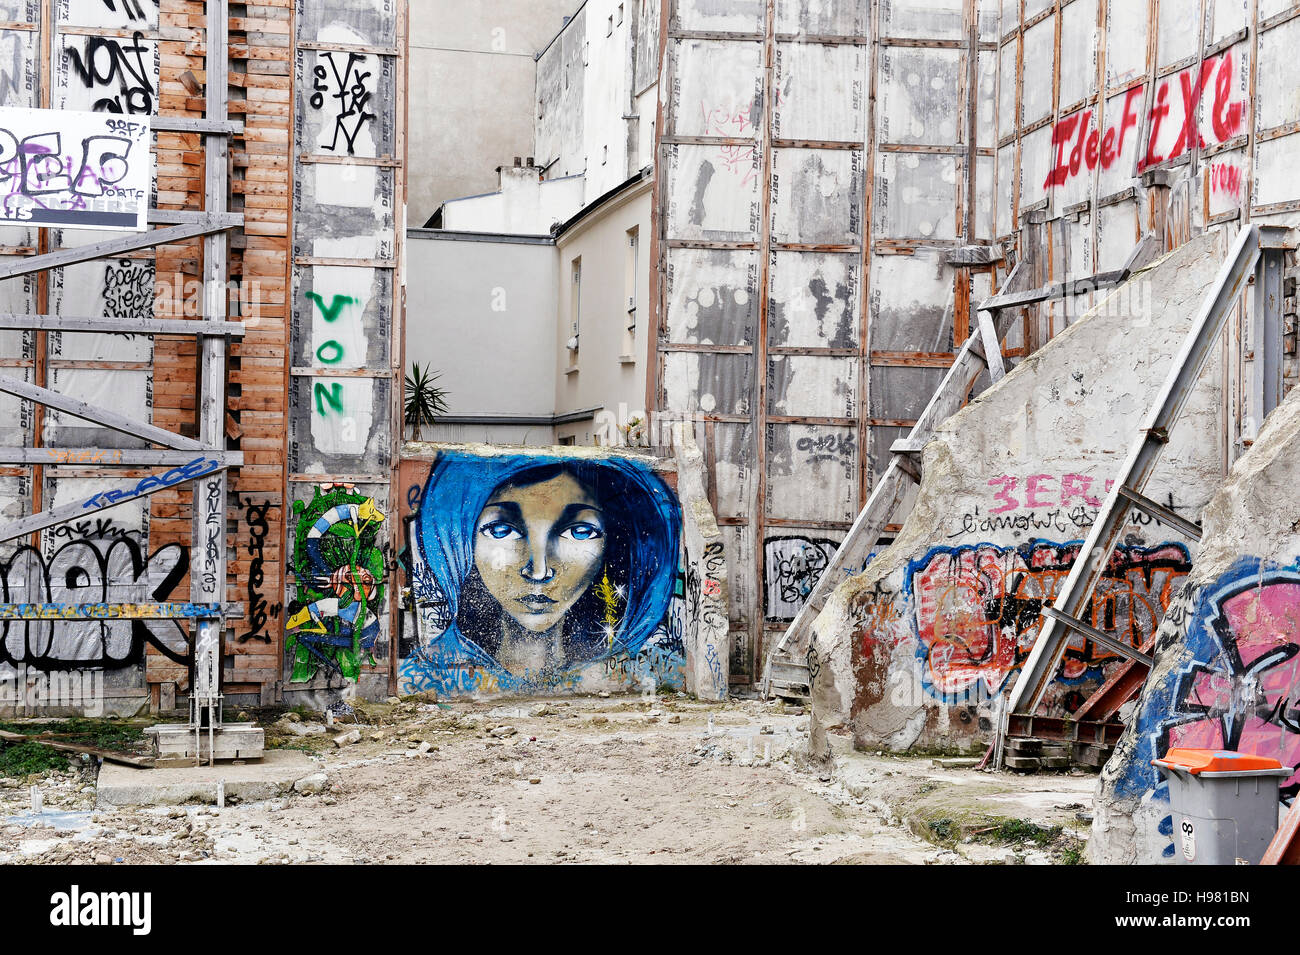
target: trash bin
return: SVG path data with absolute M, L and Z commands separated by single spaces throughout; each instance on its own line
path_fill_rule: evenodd
M 1151 763 L 1161 769 L 1169 784 L 1173 826 L 1172 836 L 1182 863 L 1199 865 L 1259 864 L 1278 827 L 1280 782 L 1293 772 L 1272 758 L 1224 750 L 1176 748 Z

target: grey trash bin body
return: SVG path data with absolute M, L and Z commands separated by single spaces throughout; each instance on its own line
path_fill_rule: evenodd
M 1172 749 L 1163 759 L 1152 760 L 1168 780 L 1176 860 L 1184 864 L 1207 865 L 1259 864 L 1278 827 L 1281 782 L 1293 773 L 1274 759 L 1222 750 Z

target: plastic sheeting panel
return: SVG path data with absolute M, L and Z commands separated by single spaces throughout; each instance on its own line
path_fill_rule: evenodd
M 776 31 L 778 35 L 793 34 L 820 36 L 865 36 L 869 28 L 869 6 L 859 0 L 776 0 Z
M 667 232 L 673 238 L 719 241 L 753 241 L 757 236 L 761 211 L 759 184 L 761 171 L 760 154 L 758 148 L 742 145 L 674 145 L 667 148 L 665 176 L 668 182 Z
M 756 252 L 731 250 L 670 249 L 667 255 L 666 285 L 668 305 L 665 321 L 667 340 L 676 343 L 726 345 L 749 345 L 753 343 L 759 319 L 758 256 Z
M 763 33 L 766 11 L 766 0 L 677 0 L 673 5 L 675 19 L 672 25 L 676 30 L 736 33 Z
M 962 114 L 958 107 L 958 93 L 964 79 L 961 71 L 963 55 L 956 50 L 885 47 L 880 54 L 881 79 L 879 90 L 881 138 L 883 142 L 902 144 L 953 145 L 958 141 L 958 127 Z
M 879 0 L 880 26 L 883 37 L 889 37 L 957 40 L 964 38 L 964 16 L 962 0 Z
M 767 395 L 769 410 L 771 415 L 822 418 L 855 418 L 858 410 L 858 363 L 856 359 L 816 356 L 774 355 L 769 360 Z
M 772 258 L 769 316 L 769 343 L 775 346 L 853 348 L 858 345 L 860 304 L 860 257 L 855 254 L 810 255 L 794 252 L 775 252 Z
M 673 40 L 675 62 L 680 64 L 676 82 L 672 86 L 667 99 L 668 119 L 677 136 L 718 136 L 755 139 L 761 120 L 763 46 L 757 42 L 748 43 L 693 39 Z
M 854 503 L 859 463 L 856 428 L 848 427 L 772 423 L 767 426 L 767 511 L 774 517 L 805 520 L 847 522 L 857 515 Z
M 778 149 L 774 151 L 771 194 L 772 208 L 772 239 L 784 243 L 819 245 L 856 245 L 862 229 L 863 175 L 861 154 L 858 150 Z
M 956 235 L 956 214 L 955 210 L 957 181 L 956 160 L 952 156 L 908 153 L 881 153 L 876 184 L 876 228 L 886 236 L 901 238 L 932 239 L 954 239 Z
M 830 45 L 799 43 L 780 43 L 776 49 L 776 80 L 778 95 L 773 112 L 773 133 L 778 138 L 804 140 L 831 140 L 861 143 L 865 140 L 865 103 L 869 79 L 869 56 L 867 50 L 853 45 Z

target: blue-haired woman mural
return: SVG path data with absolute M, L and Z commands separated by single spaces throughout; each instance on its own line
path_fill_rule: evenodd
M 674 493 L 644 463 L 628 459 L 585 459 L 544 456 L 481 456 L 445 451 L 434 464 L 411 525 L 408 564 L 419 618 L 420 645 L 401 662 L 400 681 L 403 692 L 434 690 L 443 694 L 482 692 L 547 692 L 610 681 L 636 685 L 651 677 L 658 685 L 681 686 L 682 640 L 667 621 L 677 579 L 681 515 Z

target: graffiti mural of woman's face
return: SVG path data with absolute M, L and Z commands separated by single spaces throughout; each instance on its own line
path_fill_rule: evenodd
M 593 492 L 567 472 L 531 485 L 502 487 L 491 496 L 475 524 L 474 563 L 485 587 L 515 621 L 527 631 L 541 634 L 553 629 L 599 576 L 603 563 L 606 540 L 605 516 Z

